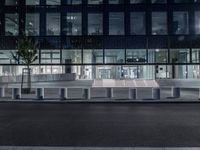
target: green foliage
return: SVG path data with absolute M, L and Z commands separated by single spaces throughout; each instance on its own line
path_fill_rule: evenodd
M 12 58 L 19 63 L 25 64 L 25 65 L 29 66 L 38 58 L 37 54 L 38 48 L 38 44 L 32 41 L 33 40 L 25 36 L 23 36 L 18 42 L 18 49 L 16 53 L 11 52 Z

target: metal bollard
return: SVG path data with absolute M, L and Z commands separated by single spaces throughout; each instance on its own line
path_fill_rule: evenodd
M 90 88 L 86 88 L 84 89 L 83 90 L 83 98 L 89 100 L 91 99 L 91 93 Z
M 179 98 L 180 96 L 180 88 L 176 87 L 172 87 L 171 90 L 171 94 L 173 95 L 170 95 L 174 98 Z
M 111 98 L 113 98 L 114 97 L 113 88 L 106 88 L 106 97 Z
M 44 98 L 44 88 L 37 88 L 36 91 L 36 98 L 39 100 L 43 100 Z
M 129 88 L 129 99 L 132 100 L 136 100 L 137 98 L 137 89 Z
M 12 88 L 12 97 L 13 101 L 15 99 L 21 99 L 21 88 Z
M 66 100 L 68 96 L 68 89 L 66 88 L 60 88 L 59 91 L 59 96 L 61 100 Z
M 156 100 L 160 100 L 160 88 L 152 88 L 152 99 Z
M 5 89 L 6 88 L 2 87 L 0 89 L 0 95 L 1 99 L 3 97 L 5 97 Z

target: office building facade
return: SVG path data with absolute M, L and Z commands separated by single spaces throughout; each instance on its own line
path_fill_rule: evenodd
M 20 74 L 24 64 L 19 64 L 12 59 L 10 53 L 16 51 L 17 43 L 20 36 L 24 33 L 37 41 L 39 46 L 38 59 L 32 66 L 33 74 L 51 74 L 76 73 L 76 79 L 157 79 L 174 78 L 183 79 L 200 78 L 200 0 L 0 0 L 0 75 L 16 75 Z

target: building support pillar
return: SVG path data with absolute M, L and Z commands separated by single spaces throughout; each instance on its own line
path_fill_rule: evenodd
M 59 96 L 60 100 L 66 100 L 68 97 L 68 89 L 66 88 L 60 88 L 59 91 Z
M 160 100 L 160 88 L 152 88 L 152 99 L 156 100 Z
M 180 88 L 176 87 L 172 87 L 171 90 L 171 96 L 174 98 L 180 98 Z
M 112 99 L 114 96 L 113 88 L 106 88 L 106 97 Z
M 129 88 L 129 100 L 136 100 L 137 98 L 137 89 L 135 88 Z
M 15 99 L 21 99 L 21 88 L 12 88 L 12 97 L 13 101 Z
M 44 98 L 44 88 L 36 88 L 36 98 L 39 100 L 43 100 Z
M 0 95 L 1 99 L 3 97 L 5 97 L 5 89 L 6 88 L 2 87 L 0 89 Z
M 92 99 L 91 98 L 91 89 L 89 88 L 83 88 L 83 92 L 82 96 L 83 94 L 83 99 L 88 100 Z

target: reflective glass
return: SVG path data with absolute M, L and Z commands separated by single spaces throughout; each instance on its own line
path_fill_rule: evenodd
M 26 5 L 39 5 L 40 4 L 40 0 L 26 0 Z
M 26 16 L 26 27 L 24 28 L 26 28 L 25 32 L 26 30 L 26 35 L 34 36 L 39 35 L 39 29 L 40 31 L 39 26 L 39 14 L 27 13 Z
M 60 13 L 47 13 L 46 18 L 47 16 L 46 21 L 46 34 L 49 35 L 60 35 Z
M 63 34 L 68 35 L 81 35 L 82 33 L 82 18 L 81 13 L 67 13 L 67 15 L 63 17 L 64 21 L 63 22 Z
M 60 50 L 41 50 L 41 63 L 44 64 L 59 64 L 60 62 Z
M 67 4 L 76 4 L 74 5 L 78 4 L 81 4 L 82 2 L 82 0 L 65 0 L 64 3 Z
M 195 11 L 195 32 L 196 34 L 200 34 L 200 11 Z
M 125 61 L 125 50 L 123 49 L 105 49 L 105 53 L 104 51 L 105 55 L 105 62 L 106 64 L 113 63 L 124 63 Z
M 182 11 L 178 12 L 174 12 L 173 15 L 173 30 L 174 34 L 188 34 L 188 12 Z
M 152 35 L 162 35 L 167 34 L 167 16 L 166 12 L 152 12 Z
M 133 4 L 146 3 L 146 0 L 130 0 L 130 3 Z
M 168 1 L 166 0 L 151 0 L 153 4 L 154 3 L 166 3 Z
M 49 5 L 60 5 L 61 1 L 62 0 L 46 0 L 46 4 Z
M 130 64 L 139 63 L 144 63 L 148 60 L 146 58 L 146 54 L 147 54 L 145 49 L 127 49 L 126 52 L 126 63 Z
M 200 49 L 192 49 L 192 63 L 200 63 Z
M 111 12 L 113 13 L 109 13 L 109 35 L 124 35 L 124 13 L 116 12 Z
M 0 63 L 3 64 L 16 64 L 17 63 L 12 57 L 11 52 L 15 54 L 16 51 L 14 50 L 1 50 L 0 55 Z
M 103 2 L 103 0 L 88 0 L 88 4 L 102 4 Z
M 18 0 L 5 0 L 5 5 L 17 5 L 18 4 Z
M 88 64 L 97 64 L 101 63 L 102 65 L 103 61 L 103 50 L 101 49 L 84 49 L 83 52 L 83 63 Z
M 97 14 L 98 13 L 94 14 L 88 14 L 88 35 L 102 35 L 103 33 L 103 15 L 101 14 Z
M 82 60 L 82 50 L 80 49 L 75 49 L 69 50 L 71 49 L 67 50 L 69 49 L 64 50 L 66 49 L 62 50 L 62 63 L 65 64 L 81 64 Z
M 109 4 L 123 4 L 124 2 L 124 0 L 109 0 Z
M 170 49 L 170 62 L 173 63 L 189 63 L 189 49 Z
M 166 49 L 149 49 L 148 52 L 148 62 L 151 63 L 167 63 L 168 59 L 168 50 Z
M 145 13 L 143 12 L 131 12 L 130 24 L 132 25 L 130 25 L 131 31 L 130 29 L 131 35 L 137 35 L 137 34 L 141 35 L 146 33 L 146 22 Z
M 10 36 L 14 36 L 18 35 L 19 31 L 19 18 L 18 14 L 14 13 L 16 14 L 5 14 L 5 35 Z

